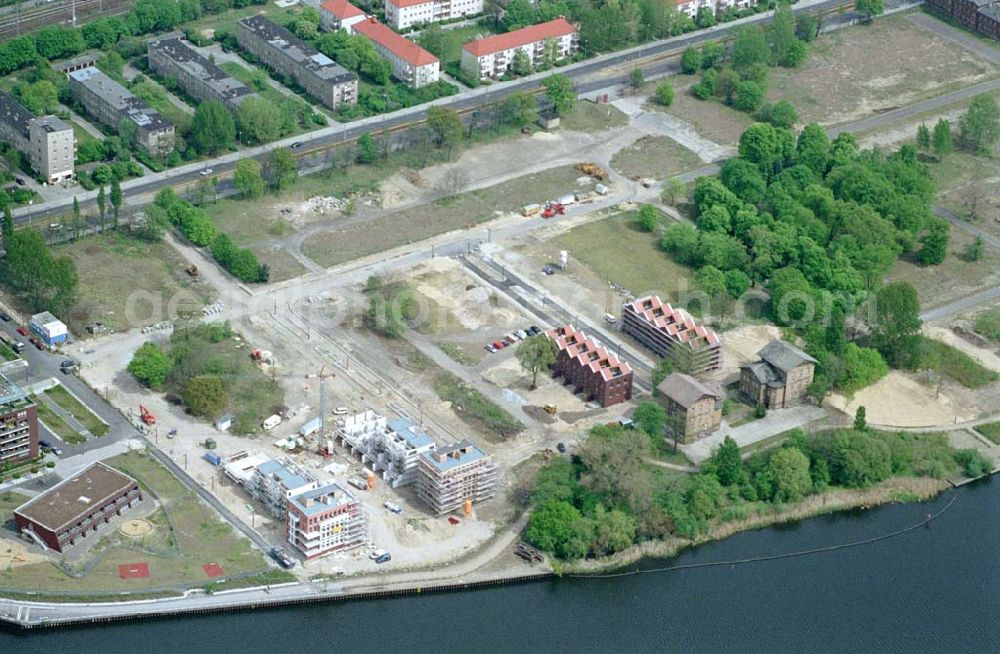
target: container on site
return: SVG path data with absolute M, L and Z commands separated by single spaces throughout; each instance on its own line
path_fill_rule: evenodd
M 522 215 L 526 217 L 537 215 L 542 209 L 541 205 L 536 203 L 532 203 L 522 207 Z
M 212 438 L 207 438 L 204 443 L 205 448 L 209 450 L 214 450 L 217 446 L 217 442 Z
M 269 430 L 275 428 L 281 421 L 281 417 L 275 413 L 263 421 L 262 425 L 265 430 Z
M 321 422 L 320 418 L 314 418 L 303 425 L 299 431 L 300 436 L 304 437 L 309 436 L 319 431 L 321 426 Z
M 223 461 L 221 457 L 217 454 L 211 451 L 207 451 L 203 454 L 203 458 L 211 464 L 215 466 L 221 465 Z
M 566 206 L 576 203 L 576 198 L 574 194 L 566 194 L 557 199 L 556 203 Z

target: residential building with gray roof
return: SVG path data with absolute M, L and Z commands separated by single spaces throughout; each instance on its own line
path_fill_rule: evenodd
M 238 80 L 232 77 L 197 52 L 177 36 L 158 38 L 148 43 L 148 62 L 151 69 L 162 78 L 174 78 L 187 94 L 200 101 L 219 101 L 232 111 L 236 110 L 242 102 L 251 97 L 259 97 L 252 90 Z

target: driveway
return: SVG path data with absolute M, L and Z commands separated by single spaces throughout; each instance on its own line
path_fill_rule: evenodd
M 693 463 L 700 464 L 711 456 L 712 451 L 720 445 L 726 436 L 732 437 L 741 449 L 750 445 L 795 428 L 803 426 L 826 415 L 826 410 L 812 405 L 799 405 L 794 407 L 769 411 L 765 417 L 736 427 L 731 427 L 724 422 L 721 428 L 713 434 L 694 443 L 677 446 Z

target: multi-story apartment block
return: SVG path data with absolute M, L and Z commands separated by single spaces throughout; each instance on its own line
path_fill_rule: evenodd
M 77 473 L 18 507 L 14 513 L 17 531 L 42 548 L 63 552 L 67 548 L 96 533 L 100 527 L 116 516 L 123 515 L 142 501 L 142 494 L 136 480 L 103 463 L 98 462 Z
M 629 364 L 620 360 L 581 331 L 576 330 L 571 324 L 546 331 L 545 336 L 555 343 L 557 351 L 557 358 L 553 368 L 554 376 L 563 378 L 566 384 L 573 384 L 578 392 L 582 392 L 589 401 L 597 401 L 603 408 L 631 399 L 634 374 Z
M 0 374 L 0 466 L 36 459 L 39 454 L 39 436 L 36 406 L 18 386 Z
M 550 56 L 552 63 L 573 55 L 579 48 L 579 39 L 577 29 L 563 17 L 554 20 L 513 31 L 476 40 L 464 45 L 461 55 L 461 67 L 468 73 L 480 79 L 501 77 L 514 66 L 515 55 L 519 52 L 524 53 L 531 66 L 537 66 Z
M 288 500 L 307 491 L 315 490 L 320 485 L 310 474 L 289 459 L 283 459 L 279 461 L 270 460 L 258 465 L 250 478 L 246 481 L 245 486 L 248 493 L 263 504 L 268 514 L 281 520 L 286 516 Z
M 335 31 L 341 29 L 351 30 L 352 26 L 367 19 L 363 11 L 346 0 L 327 0 L 319 6 L 322 30 Z
M 415 43 L 406 39 L 388 27 L 376 21 L 372 16 L 366 20 L 353 24 L 352 31 L 362 35 L 371 41 L 381 56 L 390 62 L 394 77 L 415 89 L 437 82 L 440 76 L 440 64 L 438 59 Z
M 292 79 L 310 95 L 331 109 L 335 109 L 343 104 L 356 104 L 358 81 L 356 76 L 284 28 L 261 16 L 250 16 L 237 21 L 236 39 L 242 48 L 255 55 L 266 65 L 283 75 Z
M 643 345 L 662 357 L 671 359 L 676 370 L 690 374 L 697 374 L 721 368 L 722 362 L 721 340 L 714 330 L 697 324 L 688 312 L 664 302 L 657 296 L 647 296 L 625 304 L 622 315 L 621 330 L 631 336 Z
M 483 0 L 385 0 L 385 19 L 390 26 L 398 30 L 406 29 L 414 25 L 444 21 L 456 18 L 483 13 Z
M 164 155 L 173 150 L 175 139 L 175 129 L 173 124 L 164 118 L 154 109 L 96 67 L 88 67 L 68 72 L 70 88 L 75 98 L 84 106 L 88 113 L 105 125 L 122 134 L 125 123 L 134 126 L 135 143 L 154 156 Z
M 813 380 L 816 360 L 795 346 L 780 340 L 776 340 L 771 342 L 758 353 L 760 360 L 740 367 L 740 393 L 755 405 L 761 404 L 770 409 L 791 406 L 801 401 L 807 396 L 808 388 Z
M 258 96 L 241 82 L 230 76 L 197 52 L 179 38 L 175 36 L 150 41 L 148 45 L 148 60 L 150 68 L 158 75 L 164 78 L 174 78 L 187 94 L 200 101 L 218 101 L 234 112 L 245 99 Z
M 474 504 L 490 499 L 496 494 L 499 481 L 496 463 L 487 455 L 468 441 L 464 440 L 421 455 L 417 489 L 419 497 L 434 514 L 443 515 L 464 507 L 467 502 Z
M 335 483 L 330 483 L 314 489 L 307 490 L 291 497 L 287 501 L 286 535 L 289 542 L 307 559 L 313 559 L 338 551 L 344 551 L 361 546 L 367 541 L 367 530 L 365 518 L 359 501 L 350 493 Z
M 375 472 L 382 472 L 382 478 L 394 488 L 414 483 L 417 478 L 420 456 L 435 449 L 437 445 L 432 438 L 405 417 L 390 421 L 384 417 L 369 410 L 364 413 L 347 417 L 337 435 L 344 447 L 349 449 L 352 454 L 361 458 L 362 463 L 369 464 Z
M 0 139 L 25 155 L 34 170 L 50 185 L 73 179 L 76 148 L 76 141 L 72 128 L 63 121 L 54 116 L 36 117 L 10 95 L 0 91 Z
M 664 399 L 668 418 L 667 428 L 675 439 L 682 443 L 689 443 L 718 430 L 721 424 L 724 395 L 714 384 L 705 384 L 686 374 L 674 372 L 665 379 L 657 388 Z

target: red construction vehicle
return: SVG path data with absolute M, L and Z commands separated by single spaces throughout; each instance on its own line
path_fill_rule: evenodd
M 561 215 L 565 214 L 565 208 L 563 204 L 556 202 L 549 202 L 541 214 L 544 219 L 548 219 L 552 218 L 556 215 Z
M 156 423 L 156 419 L 154 415 L 145 407 L 140 404 L 141 419 L 144 424 L 151 426 Z

